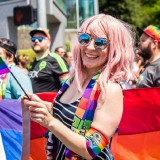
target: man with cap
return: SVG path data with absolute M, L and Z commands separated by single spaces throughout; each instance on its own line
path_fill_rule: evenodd
M 50 50 L 51 41 L 51 37 L 47 29 L 42 28 L 39 28 L 35 29 L 30 32 L 31 40 L 31 46 L 33 50 L 36 54 L 36 58 L 33 63 L 30 70 L 29 75 L 31 79 L 34 93 L 51 92 L 55 91 L 56 92 L 59 90 L 62 84 L 67 77 L 68 71 L 67 67 L 63 59 L 59 55 L 55 53 L 51 53 Z
M 141 52 L 141 55 L 147 63 L 144 67 L 144 70 L 138 78 L 136 83 L 136 87 L 138 88 L 142 88 L 159 87 L 160 85 L 160 28 L 157 27 L 152 25 L 149 25 L 148 27 L 144 29 L 142 34 L 140 38 L 139 44 L 139 48 Z
M 25 94 L 21 88 L 22 87 L 23 88 L 25 92 L 31 93 L 33 92 L 32 87 L 32 85 L 30 79 L 27 74 L 24 73 L 23 70 L 18 67 L 15 63 L 16 57 L 15 57 L 17 49 L 15 43 L 5 38 L 0 38 L 0 55 L 2 58 L 6 63 L 11 70 L 12 74 L 11 73 L 0 75 L 0 99 L 20 99 L 21 96 Z M 13 74 L 16 78 L 16 81 L 15 79 L 13 76 Z M 19 81 L 19 85 L 18 83 Z M 21 84 L 21 87 L 20 86 Z

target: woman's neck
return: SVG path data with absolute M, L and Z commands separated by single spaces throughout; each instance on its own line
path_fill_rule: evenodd
M 91 78 L 100 70 L 88 70 L 86 73 L 86 78 L 92 79 Z

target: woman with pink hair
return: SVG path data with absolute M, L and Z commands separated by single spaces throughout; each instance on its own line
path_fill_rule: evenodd
M 43 101 L 36 96 L 32 94 L 29 95 L 31 100 L 29 100 L 24 97 L 22 99 L 23 105 L 30 110 L 31 118 L 34 121 L 49 129 L 47 148 L 47 159 L 70 160 L 85 160 L 83 159 L 109 160 L 114 159 L 109 149 L 110 139 L 117 129 L 122 116 L 123 108 L 123 92 L 119 82 L 130 80 L 134 57 L 133 45 L 134 47 L 134 39 L 129 26 L 125 23 L 109 15 L 99 14 L 85 20 L 80 29 L 77 35 L 79 37 L 73 53 L 74 57 L 75 68 L 73 72 L 57 94 L 53 104 Z

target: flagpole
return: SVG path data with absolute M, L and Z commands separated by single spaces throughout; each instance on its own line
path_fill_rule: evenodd
M 10 72 L 13 77 L 16 81 L 22 90 L 29 100 L 32 100 L 30 98 L 23 88 L 14 75 L 10 69 Z

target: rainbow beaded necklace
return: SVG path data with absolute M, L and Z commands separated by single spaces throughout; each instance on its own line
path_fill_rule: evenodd
M 80 135 L 85 136 L 86 132 L 90 129 L 92 123 L 95 110 L 97 105 L 97 101 L 100 93 L 100 88 L 98 79 L 100 75 L 100 72 L 98 72 L 90 81 L 88 85 L 83 94 L 74 116 L 74 120 L 71 127 L 71 130 Z M 65 154 L 66 158 L 64 159 L 69 160 L 70 160 L 73 158 L 76 160 L 81 159 L 80 157 L 67 148 Z M 59 91 L 57 95 L 57 96 L 64 92 L 69 86 L 73 79 L 66 81 L 66 82 Z

